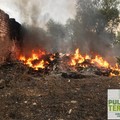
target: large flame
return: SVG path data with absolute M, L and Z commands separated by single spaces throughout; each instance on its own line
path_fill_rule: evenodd
M 110 67 L 110 64 L 100 56 L 96 55 L 94 59 L 91 59 L 91 63 L 96 64 L 101 67 L 108 68 Z
M 104 69 L 109 70 L 111 71 L 110 75 L 113 76 L 120 75 L 120 69 L 117 63 L 115 66 L 112 66 L 105 60 L 99 55 L 95 55 L 93 58 L 93 56 L 91 57 L 88 55 L 83 55 L 81 54 L 79 49 L 76 49 L 74 54 L 71 56 L 72 55 L 68 55 L 70 58 L 70 62 L 68 62 L 68 65 L 72 67 L 80 66 L 83 67 L 89 67 L 91 65 L 96 66 L 98 68 L 106 68 Z M 40 50 L 36 51 L 33 50 L 31 53 L 32 54 L 28 57 L 27 57 L 24 55 L 20 55 L 19 60 L 23 62 L 23 63 L 36 70 L 43 69 L 45 69 L 47 65 L 49 65 L 52 61 L 53 63 L 56 55 L 54 54 L 50 54 L 48 57 L 48 54 L 45 52 Z M 45 56 L 50 59 L 49 60 L 47 59 L 46 61 L 45 59 Z M 88 63 L 85 61 L 89 61 Z M 67 57 L 67 54 L 66 55 Z
M 92 58 L 88 55 L 83 56 L 80 52 L 80 50 L 78 49 L 76 49 L 74 54 L 71 60 L 70 64 L 71 66 L 75 66 L 81 64 L 82 67 L 89 67 L 86 65 L 87 66 L 82 66 L 82 62 L 83 63 L 87 60 L 89 60 L 91 64 L 92 64 L 100 68 L 111 69 L 111 74 L 109 75 L 114 76 L 116 76 L 114 72 L 115 71 L 119 72 L 118 73 L 117 75 L 120 75 L 120 69 L 117 63 L 115 66 L 112 66 L 105 60 L 99 55 L 95 55 L 94 58 Z
M 30 67 L 35 69 L 36 70 L 40 69 L 38 68 L 44 69 L 45 67 L 46 62 L 42 59 L 42 56 L 46 55 L 45 54 L 45 52 L 41 51 L 40 50 L 36 52 L 33 50 L 31 56 L 27 57 L 24 55 L 20 55 L 19 60 L 22 60 L 20 61 L 24 62 L 24 64 L 28 65 Z
M 79 49 L 76 49 L 75 53 L 72 59 L 70 64 L 73 66 L 79 63 L 80 63 L 84 62 L 85 58 L 81 55 Z

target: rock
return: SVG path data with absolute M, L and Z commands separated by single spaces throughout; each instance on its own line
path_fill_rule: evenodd
M 85 78 L 85 75 L 79 74 L 75 72 L 71 72 L 69 73 L 62 73 L 62 75 L 61 76 L 65 78 L 67 78 L 80 79 Z
M 5 80 L 1 79 L 0 82 L 0 89 L 3 89 L 5 86 Z
M 76 104 L 77 102 L 78 101 L 72 100 L 71 103 Z
M 72 110 L 71 108 L 68 113 L 71 114 Z
M 33 105 L 34 106 L 36 106 L 38 104 L 34 102 Z

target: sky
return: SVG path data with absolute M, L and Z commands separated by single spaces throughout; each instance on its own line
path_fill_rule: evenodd
M 16 20 L 17 21 L 21 23 L 30 23 L 31 21 L 30 19 L 37 19 L 36 22 L 41 23 L 39 24 L 44 25 L 48 19 L 52 18 L 53 19 L 58 22 L 65 24 L 68 18 L 74 18 L 76 11 L 75 13 L 76 0 L 0 0 L 0 9 L 4 10 L 7 14 L 8 13 L 11 18 L 15 18 Z M 38 13 L 35 13 L 36 11 Z M 34 10 L 35 12 L 33 12 Z

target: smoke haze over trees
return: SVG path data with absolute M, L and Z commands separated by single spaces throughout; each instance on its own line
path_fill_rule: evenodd
M 87 0 L 89 1 L 83 0 L 77 0 L 76 9 L 76 15 L 75 19 L 69 19 L 66 24 L 65 26 L 58 24 L 60 23 L 56 23 L 53 21 L 49 21 L 48 24 L 48 31 L 49 33 L 55 41 L 55 45 L 56 51 L 60 46 L 59 47 L 60 44 L 59 43 L 67 44 L 68 46 L 64 48 L 61 48 L 66 50 L 68 50 L 67 49 L 72 51 L 73 49 L 80 48 L 81 52 L 84 53 L 92 53 L 90 52 L 98 53 L 102 55 L 110 54 L 107 52 L 111 51 L 112 47 L 111 45 L 116 39 L 115 31 L 118 26 L 120 22 L 119 16 L 119 12 L 118 8 L 119 4 L 118 0 Z M 104 48 L 105 50 L 102 49 Z
M 115 37 L 114 31 L 117 26 L 118 26 L 119 20 L 119 12 L 117 8 L 118 4 L 117 0 L 88 0 L 90 1 L 82 0 L 78 0 L 77 3 L 77 12 L 76 16 L 74 20 L 69 21 L 68 25 L 72 26 L 71 31 L 73 35 L 72 37 L 75 48 L 78 47 L 84 52 L 92 52 L 90 51 L 96 52 L 100 54 L 102 54 L 106 52 L 110 49 L 110 44 L 114 41 Z M 103 48 L 107 49 L 103 51 Z
M 80 49 L 83 54 L 89 53 L 91 54 L 97 53 L 102 55 L 103 56 L 109 56 L 109 54 L 113 54 L 118 53 L 116 48 L 113 51 L 112 44 L 117 40 L 115 32 L 120 22 L 119 13 L 119 8 L 118 10 L 119 4 L 119 0 L 76 0 L 76 15 L 74 19 L 68 19 L 65 25 L 62 24 L 51 19 L 47 22 L 45 31 L 43 28 L 39 28 L 38 21 L 36 18 L 40 11 L 34 10 L 33 8 L 34 14 L 28 14 L 30 15 L 33 22 L 32 26 L 27 25 L 24 26 L 27 31 L 25 35 L 24 40 L 23 46 L 28 46 L 27 47 L 32 49 L 35 48 L 31 46 L 37 46 L 41 48 L 44 48 L 49 51 L 57 52 L 63 52 L 63 53 L 72 51 L 77 48 L 81 48 Z

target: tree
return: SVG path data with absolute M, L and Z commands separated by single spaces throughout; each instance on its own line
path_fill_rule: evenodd
M 61 44 L 65 43 L 64 42 L 64 39 L 66 35 L 66 28 L 64 27 L 65 26 L 59 23 L 54 22 L 53 20 L 49 20 L 49 22 L 47 24 L 47 28 L 48 34 L 51 38 L 52 40 L 53 38 L 53 51 L 57 52 L 58 50 L 59 48 L 60 50 Z
M 106 28 L 113 29 L 118 26 L 118 24 L 120 21 L 119 16 L 119 12 L 118 7 L 119 3 L 118 0 L 88 0 L 90 1 L 82 0 L 78 0 L 77 8 L 77 12 L 76 19 L 78 19 L 84 27 L 87 27 L 84 29 L 90 30 L 88 31 L 93 30 L 99 34 L 102 31 Z
M 100 10 L 101 14 L 103 15 L 106 22 L 106 26 L 105 27 L 109 28 L 106 30 L 109 30 L 109 32 L 113 33 L 114 29 L 116 29 L 120 21 L 119 16 L 119 12 L 118 7 L 119 3 L 118 0 L 103 0 L 101 3 L 102 8 Z
M 116 40 L 114 44 L 120 44 L 120 32 L 118 32 L 116 38 Z
M 110 44 L 114 41 L 115 37 L 115 35 L 114 31 L 117 27 L 119 22 L 119 15 L 118 4 L 119 6 L 118 0 L 77 0 L 77 4 L 76 11 L 77 11 L 75 19 L 67 26 L 71 26 L 70 24 L 72 23 L 74 27 L 73 28 L 73 34 L 72 39 L 74 39 L 74 44 L 76 47 L 80 47 L 83 51 L 86 51 L 91 52 L 92 51 L 100 53 L 104 53 L 106 52 L 102 50 L 103 47 L 108 51 L 110 47 Z

